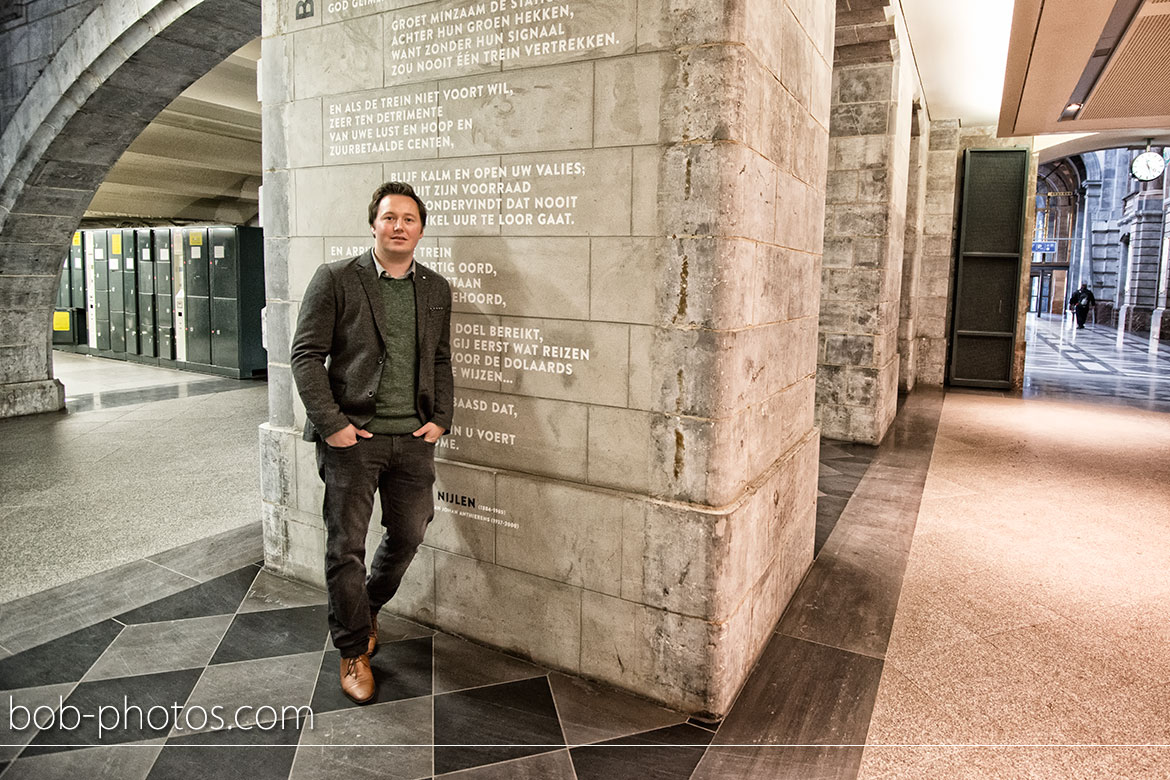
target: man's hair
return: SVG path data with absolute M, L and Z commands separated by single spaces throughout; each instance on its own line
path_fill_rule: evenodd
M 417 205 L 420 219 L 423 227 L 427 224 L 427 210 L 425 204 L 409 184 L 396 181 L 388 181 L 379 186 L 374 192 L 368 208 L 369 224 L 372 226 L 377 216 L 379 205 L 384 197 L 388 195 L 400 195 L 407 196 L 414 200 Z

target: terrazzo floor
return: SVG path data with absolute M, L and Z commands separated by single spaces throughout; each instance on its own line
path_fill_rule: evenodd
M 860 771 L 860 778 L 1168 778 L 1170 771 L 1170 415 L 1125 406 L 1104 406 L 1100 397 L 1073 402 L 954 392 L 946 396 Z M 1080 337 L 1078 349 L 1103 365 L 1106 360 L 1088 348 L 1099 343 Z M 1163 383 L 1136 379 L 1135 393 Z

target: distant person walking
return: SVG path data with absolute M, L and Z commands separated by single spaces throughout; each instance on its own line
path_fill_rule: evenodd
M 1082 282 L 1079 289 L 1072 294 L 1069 303 L 1074 309 L 1078 329 L 1084 329 L 1086 320 L 1090 309 L 1096 303 L 1094 295 L 1088 287 L 1087 282 Z

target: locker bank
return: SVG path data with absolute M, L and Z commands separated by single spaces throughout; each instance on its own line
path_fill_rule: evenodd
M 265 301 L 264 284 L 263 232 L 258 228 L 231 226 L 193 226 L 189 227 L 88 229 L 76 232 L 63 265 L 53 322 L 53 348 L 104 357 L 241 378 L 265 376 L 268 357 L 263 346 L 261 319 Z

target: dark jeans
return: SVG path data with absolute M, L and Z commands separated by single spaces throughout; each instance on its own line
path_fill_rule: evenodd
M 1075 308 L 1075 315 L 1078 327 L 1084 327 L 1089 311 L 1090 306 L 1083 306 L 1077 305 Z
M 376 612 L 393 597 L 433 517 L 434 445 L 408 434 L 400 435 L 375 435 L 347 448 L 333 448 L 321 441 L 316 442 L 318 471 L 325 484 L 323 516 L 327 532 L 325 568 L 328 597 L 328 619 L 333 643 L 344 657 L 354 657 L 366 651 L 371 611 Z M 365 563 L 365 543 L 376 489 L 382 501 L 384 533 L 367 574 Z

